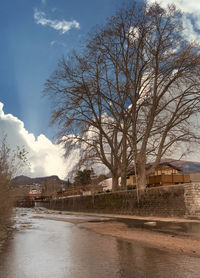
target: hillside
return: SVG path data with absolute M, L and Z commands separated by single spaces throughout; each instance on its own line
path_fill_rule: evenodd
M 184 173 L 188 174 L 186 173 L 200 172 L 200 162 L 196 162 L 183 160 L 165 159 L 161 161 L 163 162 L 167 162 L 171 163 L 171 164 L 184 169 Z
M 58 184 L 62 185 L 66 182 L 63 180 L 59 179 L 59 177 L 55 175 L 46 177 L 40 177 L 32 178 L 22 175 L 20 176 L 18 176 L 13 179 L 12 180 L 11 182 L 13 186 L 26 185 L 40 184 L 44 184 L 46 182 L 56 182 Z
M 59 177 L 55 175 L 46 177 L 41 177 L 31 178 L 27 176 L 26 176 L 23 175 L 15 177 L 12 181 L 12 185 L 15 186 L 24 185 L 43 184 L 46 182 L 56 182 L 56 183 L 61 185 L 65 184 L 65 181 L 60 179 L 59 178 Z M 168 158 L 161 161 L 164 162 L 168 162 L 176 166 L 184 169 L 184 173 L 187 174 L 187 173 L 200 172 L 200 162 L 196 162 L 183 160 L 177 160 Z

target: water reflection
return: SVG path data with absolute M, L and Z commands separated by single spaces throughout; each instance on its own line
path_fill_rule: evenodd
M 58 278 L 123 278 L 146 277 L 153 278 L 162 277 L 160 278 L 171 277 L 199 277 L 200 266 L 198 258 L 171 254 L 151 248 L 148 248 L 122 240 L 117 240 L 114 238 L 98 235 L 90 231 L 82 229 L 71 223 L 51 221 L 52 220 L 31 219 L 26 228 L 16 233 L 13 239 L 9 241 L 4 251 L 0 256 L 0 278 L 49 278 L 53 277 Z M 23 220 L 28 223 L 26 215 Z M 34 213 L 29 212 L 29 217 Z
M 133 277 L 168 278 L 177 278 L 181 277 L 186 278 L 199 277 L 200 265 L 200 259 L 187 256 L 183 255 L 177 255 L 162 251 L 157 249 L 151 248 L 145 248 L 138 244 L 127 242 L 123 240 L 118 240 L 118 251 L 119 257 L 121 278 L 124 277 Z

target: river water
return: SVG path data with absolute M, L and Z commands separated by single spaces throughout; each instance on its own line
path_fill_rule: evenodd
M 93 232 L 81 228 L 77 225 L 71 223 L 51 220 L 37 219 L 31 217 L 40 214 L 31 209 L 17 209 L 16 226 L 17 230 L 14 234 L 13 238 L 9 240 L 0 255 L 0 277 L 3 278 L 100 278 L 138 278 L 142 277 L 149 278 L 168 278 L 173 277 L 189 278 L 200 277 L 200 259 L 183 255 L 173 254 L 155 249 L 143 247 L 138 244 L 128 242 L 110 237 L 99 235 Z M 69 218 L 75 218 L 75 216 L 65 216 Z M 85 217 L 86 221 L 89 219 Z

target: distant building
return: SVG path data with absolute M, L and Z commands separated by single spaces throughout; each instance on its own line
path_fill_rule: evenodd
M 102 188 L 101 184 L 97 184 L 99 185 L 89 185 L 82 187 L 82 195 L 85 196 L 96 194 L 103 192 L 103 186 Z
M 42 192 L 36 189 L 31 189 L 28 194 L 29 195 L 29 199 L 30 201 L 34 201 L 41 198 L 42 194 L 40 193 Z
M 111 191 L 112 189 L 112 178 L 107 178 L 109 179 L 106 179 L 99 183 L 99 185 L 103 188 L 101 189 L 105 192 L 106 191 Z
M 108 178 L 99 183 L 99 185 L 101 185 L 103 189 L 103 192 L 110 191 L 112 191 L 112 178 Z M 121 178 L 120 176 L 118 180 L 119 184 L 119 189 L 121 186 Z

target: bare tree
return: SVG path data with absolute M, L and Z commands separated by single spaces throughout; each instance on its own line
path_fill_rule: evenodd
M 85 145 L 83 149 L 85 153 L 84 158 L 93 162 L 100 162 L 107 166 L 112 173 L 113 181 L 113 191 L 118 190 L 118 179 L 121 174 L 124 178 L 123 181 L 126 182 L 126 170 L 130 155 L 128 144 L 124 143 L 126 135 L 122 133 L 116 125 L 115 120 L 120 125 L 120 120 L 116 114 L 114 119 L 112 114 L 116 111 L 113 110 L 111 101 L 113 102 L 111 96 L 104 95 L 103 88 L 107 85 L 102 78 L 102 75 L 104 70 L 102 62 L 97 55 L 95 56 L 93 52 L 88 51 L 85 57 L 81 57 L 74 53 L 68 60 L 62 59 L 57 70 L 46 83 L 45 92 L 53 96 L 53 100 L 55 103 L 52 115 L 52 123 L 58 122 L 59 130 L 58 136 L 65 144 L 67 152 L 74 145 L 81 143 Z
M 197 131 L 195 117 L 199 111 L 200 81 L 200 67 L 199 44 L 187 42 L 182 35 L 181 13 L 172 5 L 164 10 L 159 4 L 155 3 L 150 5 L 139 5 L 135 4 L 121 9 L 109 20 L 105 26 L 97 28 L 89 37 L 85 50 L 80 56 L 75 53 L 67 59 L 62 59 L 57 70 L 47 82 L 45 91 L 51 95 L 55 104 L 51 122 L 57 122 L 61 128 L 60 137 L 67 134 L 75 134 L 76 138 L 80 138 L 81 131 L 86 132 L 92 126 L 97 134 L 95 144 L 92 144 L 92 149 L 97 157 L 113 172 L 113 178 L 120 174 L 125 178 L 130 158 L 134 161 L 138 178 L 138 188 L 144 188 L 146 184 L 146 175 L 155 169 L 161 158 L 178 145 L 184 142 L 190 143 L 198 141 L 199 137 Z M 105 159 L 105 144 L 109 145 L 110 162 L 114 159 L 111 168 Z M 153 162 L 147 173 L 145 166 L 148 161 Z M 103 121 L 105 114 L 109 120 Z
M 130 149 L 127 142 L 126 138 L 117 128 L 112 125 L 112 119 L 106 119 L 104 114 L 104 119 L 101 124 L 101 128 L 100 130 L 91 126 L 87 132 L 87 136 L 79 138 L 85 144 L 81 146 L 84 150 L 82 157 L 80 161 L 80 165 L 92 166 L 95 163 L 103 163 L 110 171 L 112 175 L 112 187 L 113 191 L 119 190 L 118 185 L 119 177 L 121 177 L 121 189 L 126 187 L 126 179 L 127 169 L 132 160 Z
M 200 64 L 199 45 L 193 42 L 192 43 L 186 42 L 182 36 L 181 13 L 175 9 L 175 6 L 170 6 L 165 10 L 159 4 L 155 3 L 156 4 L 140 6 L 135 5 L 130 8 L 121 10 L 113 17 L 109 21 L 107 25 L 97 31 L 87 45 L 94 53 L 98 53 L 104 63 L 107 72 L 107 84 L 111 83 L 109 88 L 112 92 L 106 95 L 111 97 L 114 101 L 112 107 L 120 107 L 120 109 L 116 109 L 112 116 L 117 115 L 119 120 L 122 112 L 123 112 L 128 122 L 128 126 L 120 125 L 121 132 L 127 135 L 132 152 L 138 176 L 138 188 L 144 188 L 146 184 L 146 175 L 154 170 L 162 158 L 167 152 L 175 149 L 180 143 L 185 142 L 190 143 L 199 141 L 199 135 L 196 127 L 195 117 L 199 110 L 199 99 L 200 87 L 199 70 Z M 147 161 L 152 161 L 152 166 L 147 172 L 145 168 Z M 123 98 L 123 102 L 120 95 L 122 88 L 124 93 Z

